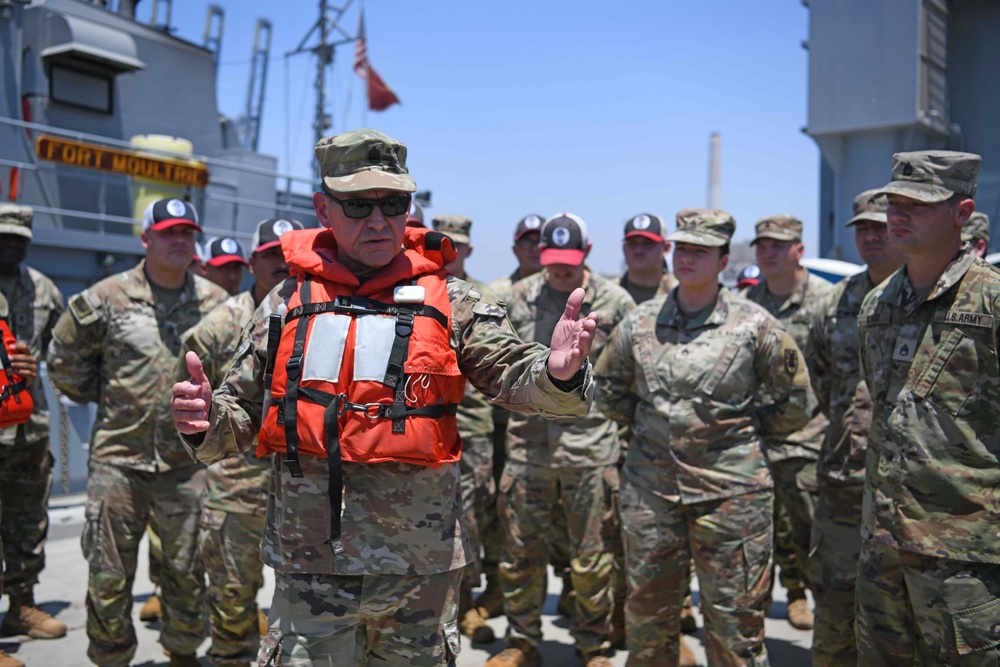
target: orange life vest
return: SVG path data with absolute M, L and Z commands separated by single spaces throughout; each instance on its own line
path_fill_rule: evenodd
M 432 467 L 458 461 L 462 449 L 454 410 L 464 394 L 465 381 L 450 343 L 451 309 L 443 265 L 455 255 L 450 239 L 436 232 L 409 228 L 404 235 L 404 251 L 363 284 L 337 260 L 333 236 L 326 230 L 307 230 L 281 235 L 283 254 L 299 284 L 288 305 L 283 328 L 277 315 L 272 316 L 265 384 L 270 374 L 270 396 L 258 440 L 257 456 L 284 452 L 284 462 L 292 476 L 302 476 L 298 455 L 323 456 L 329 461 L 332 516 L 331 547 L 338 552 L 342 495 L 342 460 L 369 464 L 393 461 Z
M 5 319 L 0 319 L 0 369 L 0 427 L 6 427 L 21 424 L 27 422 L 34 410 L 34 401 L 23 378 L 14 372 L 9 352 L 16 341 Z

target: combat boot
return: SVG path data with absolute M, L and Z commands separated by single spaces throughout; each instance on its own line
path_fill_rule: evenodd
M 682 636 L 680 639 L 680 650 L 679 654 L 678 667 L 697 667 L 697 660 L 693 649 L 690 647 Z
M 140 610 L 139 616 L 141 621 L 146 622 L 155 622 L 161 620 L 162 614 L 160 599 L 155 591 L 147 598 Z
M 801 589 L 793 591 L 789 591 L 787 609 L 788 622 L 795 628 L 801 630 L 812 630 L 814 626 L 814 615 L 809 606 L 805 589 Z
M 485 667 L 539 667 L 541 663 L 541 657 L 537 649 L 525 640 L 513 637 L 510 641 L 510 647 L 493 657 L 486 663 Z
M 498 574 L 496 574 L 486 576 L 486 587 L 484 591 L 476 600 L 476 606 L 479 613 L 482 618 L 487 619 L 498 617 L 503 614 L 503 596 Z
M 66 636 L 67 626 L 35 606 L 32 590 L 20 594 L 14 593 L 9 594 L 10 605 L 0 629 L 0 634 L 9 635 L 18 635 L 25 634 L 37 639 L 52 639 Z
M 487 624 L 472 600 L 471 589 L 464 584 L 460 588 L 459 607 L 459 629 L 462 634 L 477 643 L 492 643 L 496 638 L 493 629 Z
M 11 656 L 2 649 L 0 649 L 0 667 L 25 667 L 23 662 Z

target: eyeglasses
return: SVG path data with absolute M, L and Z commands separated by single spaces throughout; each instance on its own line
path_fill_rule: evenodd
M 353 219 L 364 219 L 371 215 L 376 203 L 385 216 L 396 216 L 404 214 L 409 210 L 411 199 L 411 194 L 399 195 L 392 195 L 377 199 L 358 198 L 348 199 L 339 199 L 324 188 L 324 193 L 331 199 L 337 202 L 342 208 L 346 217 Z

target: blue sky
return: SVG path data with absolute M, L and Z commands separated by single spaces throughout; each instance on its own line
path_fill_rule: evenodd
M 460 213 L 474 218 L 471 274 L 488 281 L 512 269 L 511 236 L 516 220 L 528 213 L 575 212 L 589 224 L 594 249 L 588 263 L 600 272 L 620 269 L 624 219 L 641 211 L 661 214 L 670 224 L 679 208 L 706 206 L 709 136 L 714 131 L 722 136 L 722 205 L 737 218 L 736 240 L 752 238 L 754 220 L 770 213 L 789 212 L 805 220 L 807 256 L 815 256 L 819 154 L 814 142 L 800 131 L 806 121 L 807 53 L 800 44 L 807 36 L 808 10 L 797 0 L 670 0 L 600 3 L 591 1 L 425 2 L 367 0 L 365 10 L 370 61 L 403 102 L 383 112 L 364 112 L 362 82 L 352 73 L 353 45 L 338 48 L 328 90 L 335 131 L 371 125 L 408 144 L 410 169 L 420 188 L 433 191 L 431 213 Z M 308 176 L 311 166 L 314 61 L 308 56 L 282 57 L 299 43 L 317 17 L 318 1 L 221 0 L 226 11 L 219 93 L 220 111 L 239 116 L 245 104 L 253 28 L 258 15 L 271 19 L 274 30 L 260 149 L 279 158 L 281 169 Z M 208 2 L 175 2 L 173 22 L 180 36 L 200 43 Z M 346 29 L 355 31 L 358 4 L 355 0 L 343 18 Z

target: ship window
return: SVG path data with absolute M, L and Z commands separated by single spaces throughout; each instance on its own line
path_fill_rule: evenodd
M 106 76 L 92 72 L 86 72 L 58 65 L 52 64 L 50 68 L 49 79 L 49 96 L 51 101 L 107 114 L 112 113 L 112 76 Z

